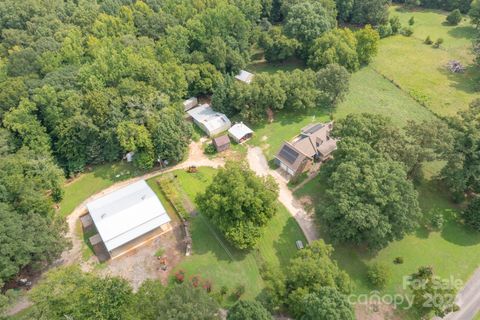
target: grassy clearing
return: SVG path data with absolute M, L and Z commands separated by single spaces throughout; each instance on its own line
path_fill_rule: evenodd
M 447 200 L 447 196 L 439 186 L 432 180 L 425 180 L 418 186 L 420 207 L 425 212 L 433 208 L 444 209 L 446 221 L 443 229 L 439 232 L 428 232 L 425 228 L 420 228 L 413 234 L 409 235 L 402 240 L 393 242 L 386 248 L 374 255 L 356 248 L 348 246 L 335 246 L 335 256 L 340 266 L 348 272 L 355 283 L 357 293 L 365 293 L 373 290 L 367 282 L 366 275 L 367 266 L 375 262 L 379 262 L 389 265 L 392 271 L 392 275 L 384 292 L 392 294 L 403 291 L 403 279 L 423 265 L 432 265 L 439 276 L 446 278 L 452 277 L 467 281 L 472 272 L 480 265 L 480 234 L 472 231 L 457 222 L 456 216 L 459 208 Z M 314 205 L 318 208 L 322 206 L 322 195 L 323 191 L 321 181 L 317 178 L 307 184 L 296 193 L 296 197 L 309 196 L 314 201 Z M 404 257 L 404 263 L 399 265 L 393 264 L 394 258 L 399 256 Z M 428 169 L 432 171 L 439 167 L 438 163 Z M 431 172 L 425 176 L 431 176 Z
M 352 113 L 361 113 L 365 112 L 379 114 L 385 116 L 390 117 L 395 125 L 403 126 L 410 120 L 420 121 L 433 119 L 434 115 L 427 109 L 419 104 L 407 94 L 372 69 L 368 67 L 353 74 L 351 80 L 350 91 L 345 101 L 336 108 L 334 115 L 334 119 L 341 119 Z
M 396 36 L 381 40 L 378 56 L 374 60 L 371 66 L 381 74 L 394 81 L 406 92 L 424 103 L 434 112 L 439 115 L 448 116 L 454 115 L 460 110 L 467 108 L 470 102 L 478 96 L 478 87 L 476 83 L 480 70 L 470 65 L 472 61 L 471 42 L 475 33 L 474 29 L 469 22 L 464 21 L 458 26 L 449 26 L 444 23 L 446 14 L 440 11 L 429 10 L 407 11 L 400 10 L 396 7 L 392 9 L 392 15 L 398 15 L 404 25 L 408 25 L 408 18 L 415 16 L 414 33 L 412 37 Z M 466 72 L 462 74 L 454 74 L 447 70 L 445 66 L 451 60 L 461 60 L 467 68 Z M 444 42 L 439 50 L 423 43 L 428 35 L 434 41 L 438 38 L 443 38 Z
M 278 266 L 287 264 L 296 251 L 295 240 L 306 241 L 299 227 L 284 207 L 279 204 L 279 212 L 266 228 L 265 232 L 257 247 L 249 252 L 243 252 L 233 248 L 223 239 L 218 231 L 202 215 L 192 218 L 190 226 L 193 240 L 193 254 L 185 259 L 176 269 L 185 271 L 188 277 L 198 275 L 213 282 L 214 290 L 218 290 L 221 286 L 227 286 L 231 292 L 239 285 L 245 285 L 246 291 L 243 297 L 249 299 L 253 299 L 261 293 L 264 285 L 260 275 L 260 267 L 264 261 Z M 200 168 L 198 173 L 190 174 L 184 171 L 176 171 L 177 178 L 181 187 L 187 196 L 193 200 L 198 193 L 203 192 L 213 178 L 216 170 L 209 168 Z M 227 295 L 227 299 L 224 301 L 225 305 L 231 305 L 235 300 Z
M 442 49 L 447 51 L 452 55 L 466 62 L 470 62 L 472 58 L 471 47 L 471 41 L 477 36 L 474 28 L 467 17 L 457 26 L 452 26 L 445 23 L 445 20 L 448 13 L 439 10 L 423 9 L 417 8 L 413 10 L 406 10 L 398 6 L 392 6 L 390 9 L 390 16 L 398 16 L 403 26 L 408 26 L 408 20 L 413 16 L 415 20 L 415 24 L 411 27 L 414 31 L 413 38 L 424 41 L 428 35 L 434 41 L 439 38 L 443 38 L 445 41 L 442 45 Z
M 64 186 L 65 194 L 63 199 L 59 204 L 58 214 L 63 217 L 67 216 L 83 201 L 92 195 L 104 189 L 117 182 L 145 173 L 137 169 L 131 165 L 124 162 L 119 162 L 117 163 L 94 166 L 92 170 L 82 174 L 71 182 Z

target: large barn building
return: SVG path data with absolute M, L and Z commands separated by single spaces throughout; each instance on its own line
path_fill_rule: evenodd
M 143 179 L 86 204 L 91 219 L 86 219 L 83 217 L 82 221 L 84 228 L 88 227 L 88 221 L 92 221 L 99 234 L 91 238 L 95 251 L 100 248 L 108 253 L 108 258 L 115 258 L 166 232 L 171 230 L 170 222 L 171 220 L 162 204 L 154 192 Z

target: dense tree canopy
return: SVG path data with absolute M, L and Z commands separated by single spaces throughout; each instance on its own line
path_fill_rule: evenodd
M 171 286 L 166 293 L 164 298 L 159 303 L 159 312 L 156 316 L 156 319 L 161 320 L 219 320 L 219 307 L 217 302 L 201 287 L 196 288 L 188 283 L 182 283 L 184 284 Z
M 240 300 L 228 311 L 227 320 L 271 320 L 273 319 L 269 312 L 258 302 L 254 301 L 248 301 Z
M 273 74 L 262 73 L 256 74 L 253 82 L 248 85 L 228 78 L 218 87 L 212 99 L 212 106 L 228 115 L 240 114 L 242 118 L 247 119 L 251 122 L 258 122 L 265 119 L 268 111 L 276 111 L 281 110 L 298 112 L 315 108 L 322 108 L 334 106 L 343 99 L 348 90 L 350 77 L 348 73 L 343 67 L 335 66 L 330 66 L 316 73 L 310 69 L 285 72 L 280 71 Z M 333 83 L 330 81 L 339 81 Z
M 421 168 L 423 161 L 444 160 L 451 148 L 453 141 L 451 133 L 447 125 L 443 122 L 438 120 L 420 122 L 422 123 L 409 122 L 403 130 L 393 126 L 390 119 L 379 115 L 371 114 L 352 114 L 336 122 L 333 134 L 339 137 L 350 137 L 369 144 L 374 150 L 380 153 L 385 157 L 392 160 L 402 162 L 405 166 L 409 178 L 419 178 L 421 175 Z
M 228 162 L 224 168 L 220 169 L 205 193 L 198 196 L 197 201 L 200 212 L 209 218 L 218 228 L 224 235 L 226 239 L 236 247 L 242 249 L 250 248 L 254 246 L 262 234 L 263 228 L 275 214 L 277 209 L 276 199 L 278 194 L 278 187 L 272 177 L 260 178 L 243 163 Z
M 309 295 L 313 294 L 320 298 L 320 302 L 313 301 L 310 307 L 315 308 L 324 303 L 331 304 L 329 309 L 325 310 L 325 314 L 331 313 L 332 308 L 338 308 L 339 314 L 348 315 L 348 302 L 339 294 L 349 294 L 352 289 L 352 284 L 348 275 L 338 267 L 336 263 L 331 258 L 333 251 L 332 247 L 319 240 L 310 244 L 304 249 L 299 251 L 295 257 L 291 260 L 286 272 L 287 303 L 289 309 L 295 317 L 300 317 L 306 314 L 313 314 L 305 309 L 305 300 L 309 301 Z
M 443 280 L 435 275 L 433 268 L 429 266 L 423 266 L 410 276 L 410 282 L 409 287 L 413 294 L 413 303 L 420 315 L 426 317 L 436 316 L 439 317 L 443 317 L 451 312 L 457 311 L 458 307 L 455 302 L 456 293 L 452 283 L 447 280 Z
M 338 143 L 338 149 L 333 160 L 326 164 L 323 170 L 324 179 L 326 186 L 326 204 L 319 212 L 322 219 L 326 224 L 333 239 L 340 242 L 346 242 L 361 245 L 365 245 L 374 250 L 385 247 L 391 241 L 403 238 L 406 233 L 414 229 L 420 217 L 420 212 L 416 192 L 411 181 L 407 180 L 407 176 L 403 164 L 386 158 L 366 143 L 352 138 L 346 138 Z
M 304 47 L 307 50 L 313 41 L 327 31 L 328 31 L 336 27 L 336 12 L 330 11 L 323 6 L 321 2 L 313 1 L 301 1 L 291 6 L 288 11 L 285 21 L 285 33 L 289 36 L 298 40 Z
M 460 117 L 451 119 L 451 126 L 456 130 L 453 149 L 449 155 L 447 164 L 443 170 L 442 175 L 445 182 L 457 199 L 463 199 L 465 192 L 471 192 L 480 193 L 480 104 L 480 100 L 476 100 L 471 104 L 469 109 L 459 113 Z
M 304 311 L 300 319 L 303 320 L 354 320 L 355 318 L 354 312 L 352 307 L 348 301 L 347 297 L 334 288 L 328 287 L 324 287 L 319 290 L 318 294 L 316 293 L 306 295 L 301 303 Z
M 380 38 L 378 32 L 367 25 L 367 26 L 354 32 L 349 29 L 335 29 L 328 32 L 316 39 L 310 49 L 309 57 L 307 62 L 309 66 L 316 70 L 334 63 L 341 65 L 351 72 L 358 70 L 361 64 L 368 64 L 377 53 L 378 49 L 378 42 Z
M 46 278 L 33 289 L 30 296 L 35 303 L 35 318 L 40 320 L 45 319 L 59 319 L 67 317 L 75 319 L 102 319 L 106 320 L 121 319 L 128 319 L 133 301 L 133 296 L 132 289 L 126 281 L 119 278 L 99 278 L 91 274 L 83 273 L 79 268 L 74 266 L 60 269 L 49 272 Z

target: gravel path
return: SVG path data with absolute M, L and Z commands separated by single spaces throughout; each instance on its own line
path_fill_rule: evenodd
M 285 206 L 292 216 L 296 219 L 306 238 L 309 243 L 319 238 L 318 231 L 315 220 L 314 215 L 305 211 L 302 205 L 294 198 L 292 191 L 288 188 L 287 181 L 280 173 L 269 168 L 267 160 L 260 147 L 255 147 L 253 148 L 249 148 L 247 156 L 248 162 L 251 169 L 256 172 L 257 175 L 261 176 L 270 175 L 275 179 L 279 186 L 279 201 Z

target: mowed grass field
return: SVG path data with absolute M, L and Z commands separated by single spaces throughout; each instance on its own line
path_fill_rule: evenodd
M 433 266 L 436 273 L 441 277 L 459 279 L 466 282 L 475 269 L 480 266 L 480 234 L 469 229 L 459 223 L 456 217 L 460 209 L 448 200 L 448 195 L 430 178 L 436 172 L 426 172 L 426 180 L 416 187 L 419 192 L 419 201 L 423 212 L 427 212 L 434 208 L 443 210 L 446 221 L 442 230 L 438 232 L 430 232 L 421 226 L 413 234 L 406 236 L 403 240 L 393 242 L 387 247 L 375 254 L 370 253 L 358 248 L 342 245 L 336 245 L 334 257 L 342 268 L 347 271 L 355 283 L 357 294 L 370 292 L 373 288 L 368 285 L 366 274 L 368 265 L 378 262 L 388 265 L 392 272 L 384 292 L 392 294 L 402 292 L 404 288 L 403 283 L 405 277 L 413 273 L 421 266 Z M 296 196 L 300 198 L 306 196 L 311 198 L 317 210 L 321 209 L 323 201 L 322 196 L 324 191 L 322 182 L 318 177 L 296 192 Z M 394 264 L 393 260 L 397 257 L 403 257 L 404 264 Z M 323 235 L 328 239 L 328 232 L 323 231 Z M 436 165 L 428 169 L 434 170 L 440 166 Z
M 64 186 L 65 193 L 63 199 L 59 204 L 58 214 L 63 217 L 68 216 L 75 208 L 89 197 L 99 192 L 117 182 L 124 180 L 143 174 L 144 172 L 132 166 L 132 165 L 122 161 L 110 164 L 106 164 L 95 166 L 90 170 L 87 170 L 72 181 Z
M 400 86 L 404 91 L 422 102 L 437 115 L 446 116 L 453 116 L 459 111 L 467 108 L 471 101 L 480 96 L 478 82 L 480 70 L 472 65 L 471 42 L 475 33 L 473 26 L 465 19 L 459 26 L 451 26 L 444 23 L 447 14 L 441 11 L 425 10 L 406 11 L 394 6 L 391 10 L 391 16 L 398 16 L 404 26 L 408 26 L 408 21 L 412 15 L 415 19 L 415 23 L 412 27 L 414 32 L 410 38 L 399 35 L 382 39 L 380 43 L 378 56 L 372 62 L 371 67 Z M 450 60 L 459 60 L 468 69 L 463 73 L 452 73 L 445 67 Z M 444 42 L 438 50 L 429 45 L 423 43 L 428 35 L 434 41 L 439 38 L 443 38 Z
M 260 273 L 260 268 L 264 262 L 277 266 L 286 266 L 297 250 L 295 244 L 296 240 L 306 241 L 298 225 L 285 208 L 279 204 L 277 215 L 268 224 L 263 235 L 256 248 L 246 252 L 237 250 L 228 244 L 215 227 L 201 214 L 190 219 L 190 229 L 193 241 L 192 256 L 186 257 L 176 269 L 185 271 L 188 279 L 196 274 L 203 279 L 212 281 L 215 291 L 224 286 L 228 287 L 229 292 L 223 304 L 230 305 L 235 302 L 229 296 L 237 286 L 244 285 L 246 290 L 243 298 L 252 300 L 260 294 L 264 286 Z M 185 171 L 175 171 L 179 184 L 187 196 L 193 201 L 197 195 L 205 190 L 211 182 L 216 171 L 210 168 L 200 168 L 198 173 L 190 174 Z

